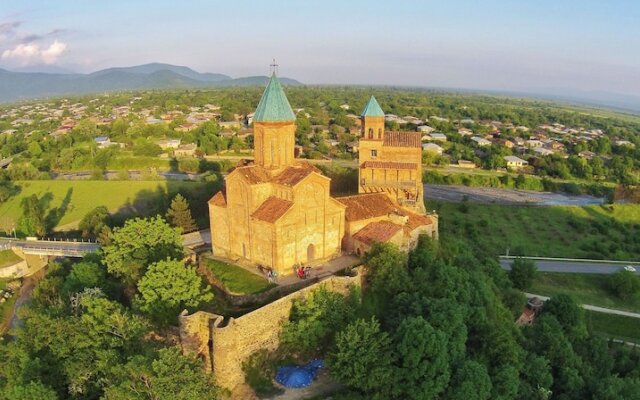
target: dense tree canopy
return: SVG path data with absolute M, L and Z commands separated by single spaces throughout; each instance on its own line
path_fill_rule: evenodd
M 109 244 L 103 247 L 104 261 L 109 272 L 124 279 L 129 284 L 137 282 L 144 274 L 148 265 L 168 258 L 181 259 L 183 254 L 182 245 L 182 240 L 179 229 L 171 227 L 160 217 L 146 219 L 136 218 L 127 221 L 123 227 L 115 229 L 109 239 Z

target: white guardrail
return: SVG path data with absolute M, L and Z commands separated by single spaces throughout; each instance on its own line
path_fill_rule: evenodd
M 544 261 L 552 261 L 579 262 L 586 263 L 609 264 L 614 264 L 627 265 L 640 266 L 640 261 L 625 261 L 607 260 L 587 259 L 565 258 L 548 257 L 526 256 L 520 256 L 502 255 L 498 257 L 501 259 L 517 259 L 519 258 L 524 259 Z

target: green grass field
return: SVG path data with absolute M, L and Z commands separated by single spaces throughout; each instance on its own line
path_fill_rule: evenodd
M 640 256 L 640 205 L 625 204 L 577 207 L 567 206 L 545 207 L 463 203 L 428 202 L 427 209 L 436 209 L 440 216 L 440 230 L 442 240 L 459 240 L 466 241 L 478 252 L 493 256 L 506 254 L 507 248 L 512 255 L 628 260 L 638 260 Z
M 15 254 L 12 250 L 3 250 L 1 251 L 0 252 L 0 268 L 17 263 L 17 262 L 21 261 L 21 258 Z M 0 281 L 0 289 L 2 289 L 3 285 L 2 281 Z
M 11 229 L 12 224 L 16 223 L 22 214 L 21 201 L 26 197 L 35 194 L 39 197 L 47 199 L 47 209 L 51 210 L 61 207 L 65 208 L 61 218 L 55 223 L 55 227 L 64 227 L 75 224 L 85 216 L 89 211 L 98 206 L 104 205 L 113 213 L 123 210 L 128 210 L 129 214 L 153 214 L 156 209 L 163 212 L 171 198 L 178 192 L 183 193 L 190 201 L 193 215 L 196 219 L 200 216 L 206 215 L 206 200 L 213 195 L 215 189 L 211 183 L 191 182 L 162 181 L 62 181 L 46 180 L 48 181 L 23 181 L 17 182 L 21 189 L 20 193 L 0 205 L 0 231 L 7 231 Z
M 211 259 L 206 259 L 207 266 L 220 281 L 232 292 L 238 294 L 248 294 L 259 293 L 276 286 L 267 281 L 267 280 L 240 267 Z
M 567 294 L 574 298 L 577 303 L 584 304 L 588 304 L 603 307 L 636 312 L 640 312 L 640 297 L 626 300 L 622 300 L 610 292 L 608 288 L 608 275 L 571 273 L 538 272 L 538 275 L 528 292 L 551 297 L 561 293 Z
M 612 338 L 634 343 L 640 344 L 640 319 L 591 311 L 586 310 L 585 314 L 587 325 L 593 333 L 608 338 Z

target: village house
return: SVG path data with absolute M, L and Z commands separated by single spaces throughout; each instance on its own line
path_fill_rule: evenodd
M 177 147 L 174 151 L 174 156 L 179 157 L 192 157 L 196 155 L 197 145 L 193 143 L 189 143 L 187 144 L 183 144 Z
M 546 148 L 540 147 L 536 147 L 532 148 L 532 150 L 536 155 L 541 156 L 546 156 L 554 154 L 554 151 Z
M 504 156 L 507 166 L 507 168 L 515 169 L 519 169 L 524 167 L 528 165 L 529 164 L 527 161 L 520 158 L 516 156 L 508 155 L 510 156 Z
M 432 127 L 427 125 L 418 125 L 416 129 L 417 131 L 423 133 L 428 134 L 435 131 L 435 128 Z
M 180 145 L 182 140 L 178 139 L 163 139 L 156 142 L 156 143 L 161 149 L 165 150 L 172 149 L 177 149 Z
M 447 140 L 447 138 L 445 134 L 438 132 L 434 132 L 429 135 L 429 140 L 434 141 L 446 142 Z
M 433 143 L 423 143 L 422 146 L 423 151 L 434 153 L 438 155 L 442 155 L 443 153 L 443 148 L 437 144 Z
M 471 137 L 471 140 L 477 144 L 477 145 L 483 147 L 485 146 L 489 146 L 493 143 L 491 141 L 484 138 L 479 137 L 477 136 L 473 136 L 475 137 Z

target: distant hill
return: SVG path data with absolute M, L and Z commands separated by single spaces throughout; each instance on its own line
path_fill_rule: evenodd
M 152 63 L 138 66 L 111 68 L 88 74 L 67 73 L 17 72 L 0 69 L 0 101 L 6 102 L 32 98 L 76 94 L 124 90 L 184 88 L 198 88 L 232 86 L 244 86 L 265 85 L 268 80 L 268 76 L 261 76 L 243 77 L 234 79 L 224 74 L 212 73 L 199 73 L 187 67 L 156 63 Z M 300 85 L 300 81 L 282 77 L 281 82 L 286 85 Z

